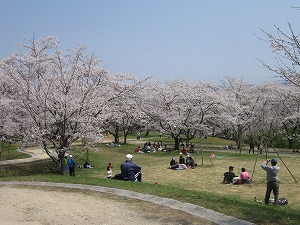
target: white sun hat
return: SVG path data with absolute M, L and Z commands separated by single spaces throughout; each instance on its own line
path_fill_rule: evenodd
M 126 160 L 130 160 L 134 157 L 130 154 L 127 154 L 126 156 Z

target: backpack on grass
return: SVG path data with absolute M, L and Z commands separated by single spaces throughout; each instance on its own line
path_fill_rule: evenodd
M 278 201 L 278 205 L 287 205 L 288 203 L 288 199 L 284 198 L 279 198 Z

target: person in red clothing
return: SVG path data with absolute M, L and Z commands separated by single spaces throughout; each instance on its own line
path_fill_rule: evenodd
M 186 155 L 187 153 L 187 148 L 186 150 L 185 146 L 183 146 L 181 151 L 183 155 Z
M 141 147 L 139 146 L 135 149 L 135 153 L 140 153 L 141 151 Z

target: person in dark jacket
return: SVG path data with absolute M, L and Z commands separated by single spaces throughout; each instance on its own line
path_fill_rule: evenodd
M 141 167 L 136 164 L 137 163 L 132 162 L 132 160 L 133 156 L 130 154 L 128 154 L 127 153 L 125 162 L 122 163 L 120 167 L 121 171 L 120 178 L 123 180 L 134 181 L 138 181 L 140 182 L 142 178 Z
M 190 168 L 194 169 L 195 167 L 195 162 L 193 158 L 189 155 L 187 155 L 186 161 L 186 165 L 189 169 Z
M 69 172 L 70 176 L 75 176 L 75 163 L 73 159 L 72 155 L 69 155 L 67 162 L 69 168 Z
M 229 166 L 229 171 L 224 173 L 224 176 L 223 183 L 233 183 L 233 178 L 236 177 L 237 177 L 233 171 L 234 167 L 233 166 Z
M 183 153 L 180 153 L 179 162 L 179 164 L 185 164 L 185 159 L 182 154 Z
M 175 158 L 172 158 L 170 162 L 170 167 L 176 165 L 176 163 Z

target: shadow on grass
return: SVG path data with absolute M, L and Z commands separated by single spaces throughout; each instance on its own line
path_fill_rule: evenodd
M 1 165 L 0 168 L 0 177 L 11 176 L 25 176 L 41 174 L 45 174 L 54 173 L 58 174 L 56 166 L 54 162 L 48 159 L 46 160 L 41 160 L 28 163 L 22 163 L 5 165 Z

